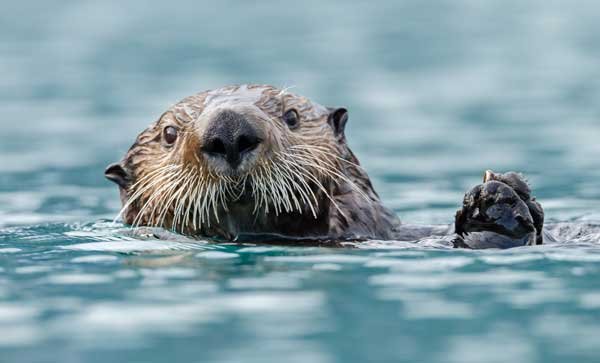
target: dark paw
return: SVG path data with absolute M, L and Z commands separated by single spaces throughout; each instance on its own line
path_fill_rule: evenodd
M 455 224 L 455 231 L 458 236 L 455 242 L 455 247 L 486 248 L 505 248 L 542 243 L 542 231 L 544 219 L 543 207 L 531 196 L 531 189 L 521 174 L 512 172 L 497 174 L 490 171 L 486 171 L 483 184 L 478 185 L 466 193 L 461 210 L 456 213 Z

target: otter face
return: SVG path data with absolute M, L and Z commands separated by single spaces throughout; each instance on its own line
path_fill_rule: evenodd
M 357 162 L 345 142 L 344 129 L 347 118 L 347 110 L 326 108 L 307 99 L 270 86 L 244 85 L 221 88 L 188 97 L 167 110 L 158 120 L 141 133 L 122 161 L 106 168 L 106 177 L 119 185 L 123 207 L 122 214 L 126 223 L 170 228 L 184 233 L 231 238 L 246 232 L 290 234 L 327 234 L 328 226 L 313 222 L 313 228 L 305 219 L 316 220 L 330 212 L 330 207 L 335 205 L 333 194 L 335 189 L 343 188 L 360 193 L 373 193 L 369 183 L 358 186 L 352 176 L 359 174 Z
M 469 247 L 477 248 L 490 247 L 508 247 L 529 244 L 541 244 L 544 214 L 540 204 L 531 195 L 531 189 L 521 175 L 513 172 L 498 174 L 488 170 L 484 175 L 483 183 L 473 188 L 465 195 L 462 209 L 457 212 L 455 223 L 455 231 Z

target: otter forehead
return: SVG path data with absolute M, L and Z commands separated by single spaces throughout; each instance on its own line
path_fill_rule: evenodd
M 329 113 L 327 108 L 305 97 L 293 94 L 287 91 L 268 85 L 243 84 L 238 86 L 228 86 L 219 88 L 188 97 L 173 106 L 172 110 L 178 119 L 188 121 L 198 120 L 203 114 L 212 113 L 217 110 L 223 109 L 252 110 L 259 110 L 267 114 L 278 114 L 285 108 L 294 108 L 301 112 L 306 119 L 316 119 Z
M 245 106 L 258 106 L 261 100 L 267 95 L 267 91 L 274 91 L 275 89 L 269 86 L 241 85 L 216 89 L 207 92 L 204 102 L 205 109 L 210 108 L 216 108 L 236 106 L 244 105 Z

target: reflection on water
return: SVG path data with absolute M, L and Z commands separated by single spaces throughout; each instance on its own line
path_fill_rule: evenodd
M 575 228 L 569 244 L 502 251 L 455 251 L 433 239 L 419 243 L 370 241 L 355 249 L 300 248 L 248 245 L 217 245 L 183 239 L 160 241 L 99 220 L 112 220 L 120 206 L 116 189 L 101 177 L 104 166 L 121 157 L 138 133 L 177 100 L 196 92 L 228 84 L 251 82 L 275 84 L 332 106 L 349 108 L 348 139 L 385 202 L 409 223 L 450 223 L 465 190 L 478 182 L 484 169 L 525 171 L 551 220 L 599 222 L 600 89 L 598 3 L 584 0 L 567 4 L 543 1 L 418 1 L 359 3 L 311 1 L 282 5 L 275 1 L 202 3 L 186 1 L 155 3 L 106 1 L 98 2 L 23 1 L 3 4 L 0 16 L 0 136 L 0 331 L 0 361 L 241 361 L 355 362 L 372 361 L 595 361 L 598 356 L 600 250 L 597 238 L 579 239 Z
M 121 225 L 100 224 L 82 226 L 60 225 L 7 229 L 1 244 L 0 299 L 0 328 L 11 333 L 0 336 L 0 346 L 6 357 L 29 361 L 64 361 L 74 356 L 84 360 L 117 356 L 145 361 L 162 357 L 191 358 L 199 360 L 237 361 L 241 354 L 255 361 L 278 361 L 292 355 L 292 361 L 364 361 L 376 356 L 379 360 L 458 361 L 544 361 L 548 358 L 570 356 L 592 361 L 598 352 L 595 337 L 600 332 L 596 319 L 600 305 L 596 279 L 600 271 L 600 250 L 595 243 L 581 243 L 568 247 L 561 245 L 520 248 L 502 251 L 462 251 L 418 245 L 398 245 L 393 249 L 359 245 L 357 249 L 337 249 L 178 242 L 122 237 Z M 52 350 L 52 360 L 42 354 Z M 507 343 L 511 348 L 498 356 Z M 57 235 L 63 235 L 58 246 Z

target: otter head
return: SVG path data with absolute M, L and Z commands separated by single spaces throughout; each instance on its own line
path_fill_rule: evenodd
M 163 227 L 187 234 L 232 239 L 247 235 L 279 235 L 293 237 L 319 237 L 347 233 L 348 218 L 356 218 L 360 212 L 346 211 L 359 205 L 347 205 L 348 193 L 358 197 L 352 199 L 355 204 L 378 204 L 378 199 L 365 173 L 346 144 L 344 129 L 348 117 L 345 108 L 326 108 L 303 97 L 270 86 L 245 85 L 222 88 L 188 97 L 167 110 L 160 118 L 141 133 L 122 161 L 107 168 L 105 174 L 120 187 L 123 206 L 121 213 L 127 224 Z

